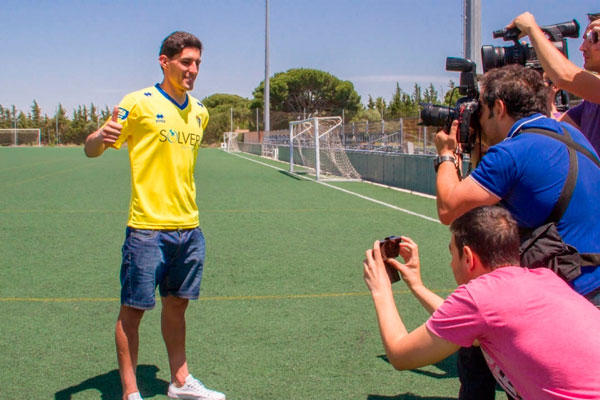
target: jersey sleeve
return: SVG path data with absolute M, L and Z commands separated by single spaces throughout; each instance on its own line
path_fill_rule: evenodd
M 470 347 L 474 341 L 480 337 L 484 331 L 485 325 L 485 321 L 479 311 L 466 286 L 462 285 L 454 291 L 434 313 L 426 323 L 427 329 L 437 336 L 463 347 Z
M 210 116 L 207 110 L 205 108 L 206 112 L 205 115 L 203 119 L 202 129 L 203 131 L 204 132 L 208 124 L 210 117 Z
M 484 188 L 498 197 L 504 198 L 511 188 L 516 178 L 517 170 L 517 166 L 512 156 L 502 146 L 498 145 L 490 148 L 474 171 L 470 175 L 476 182 Z
M 128 94 L 123 98 L 119 104 L 118 122 L 123 126 L 121 134 L 117 140 L 113 145 L 114 148 L 119 149 L 126 140 L 132 131 L 132 125 L 134 125 L 137 118 L 137 110 L 136 103 L 137 105 L 136 97 L 132 94 Z

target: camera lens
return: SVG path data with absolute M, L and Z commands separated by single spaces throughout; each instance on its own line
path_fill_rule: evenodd
M 481 49 L 482 63 L 482 67 L 484 73 L 492 69 L 504 66 L 505 64 L 505 47 L 497 47 L 490 45 L 484 45 Z
M 436 105 L 428 103 L 422 103 L 419 105 L 424 106 L 420 113 L 420 117 L 424 126 L 434 126 L 441 127 L 445 125 L 450 121 L 454 119 L 456 111 L 452 108 L 445 106 Z

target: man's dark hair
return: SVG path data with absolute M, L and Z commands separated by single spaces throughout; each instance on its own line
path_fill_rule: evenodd
M 185 47 L 190 47 L 197 48 L 202 54 L 203 47 L 202 43 L 197 37 L 192 34 L 185 32 L 177 31 L 172 33 L 164 39 L 161 45 L 159 55 L 165 55 L 169 58 L 171 58 L 182 51 Z
M 512 64 L 504 67 L 492 69 L 486 73 L 480 81 L 483 90 L 481 99 L 492 110 L 496 100 L 502 100 L 506 106 L 508 115 L 517 120 L 531 115 L 535 113 L 541 113 L 548 116 L 547 101 L 547 90 L 540 73 L 531 68 L 527 68 L 518 64 Z
M 590 23 L 598 19 L 600 19 L 600 13 L 588 13 L 587 15 Z
M 498 206 L 482 206 L 471 210 L 453 221 L 450 227 L 460 258 L 463 254 L 463 247 L 468 246 L 478 255 L 484 267 L 491 270 L 504 266 L 516 266 L 520 265 L 519 248 L 520 241 L 517 224 L 508 210 Z

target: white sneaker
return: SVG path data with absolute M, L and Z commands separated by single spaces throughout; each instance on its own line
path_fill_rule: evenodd
M 187 377 L 183 386 L 181 387 L 176 387 L 172 382 L 168 388 L 168 398 L 191 400 L 225 400 L 226 398 L 225 394 L 207 388 L 197 379 L 190 374 Z
M 127 400 L 143 400 L 139 392 L 135 392 L 128 395 Z

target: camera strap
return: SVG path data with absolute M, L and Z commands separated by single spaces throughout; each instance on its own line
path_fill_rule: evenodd
M 575 142 L 565 127 L 563 125 L 563 136 L 556 132 L 544 129 L 525 129 L 516 134 L 529 133 L 540 134 L 557 140 L 567 145 L 569 157 L 569 170 L 559 198 L 545 223 L 534 230 L 522 230 L 520 251 L 521 265 L 531 268 L 545 267 L 551 269 L 564 279 L 569 282 L 581 275 L 581 266 L 600 266 L 600 253 L 581 253 L 574 247 L 564 243 L 555 225 L 560 221 L 570 202 L 576 184 L 578 173 L 578 162 L 576 152 L 582 153 L 596 164 L 600 169 L 600 161 L 596 155 L 580 144 Z
M 591 160 L 600 168 L 600 159 L 588 149 L 573 140 L 567 129 L 563 126 L 563 130 L 564 136 L 558 133 L 547 129 L 535 128 L 521 130 L 518 134 L 523 133 L 529 133 L 540 134 L 557 140 L 567 145 L 569 157 L 569 168 L 567 177 L 559 198 L 552 211 L 546 221 L 546 223 L 553 222 L 558 223 L 562 217 L 568 206 L 572 197 L 576 183 L 578 174 L 578 164 L 576 152 L 583 154 Z

